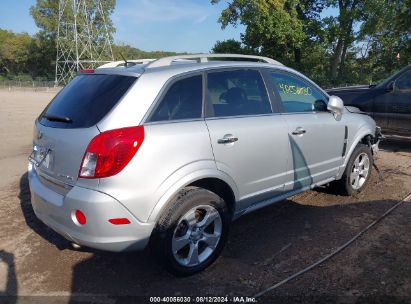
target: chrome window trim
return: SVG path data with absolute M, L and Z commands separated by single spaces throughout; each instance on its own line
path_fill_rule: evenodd
M 182 119 L 170 120 L 158 121 L 154 121 L 150 122 L 150 121 L 142 123 L 142 125 L 147 126 L 156 125 L 160 125 L 170 123 L 180 123 L 191 122 L 200 121 L 204 121 L 204 118 L 195 118 L 191 119 Z
M 253 118 L 269 116 L 276 116 L 282 114 L 280 113 L 266 113 L 264 114 L 259 114 L 241 115 L 229 116 L 211 117 L 205 117 L 206 122 L 207 121 L 211 120 L 226 119 L 234 119 L 249 118 Z
M 282 112 L 278 114 L 283 115 L 289 115 L 300 114 L 298 115 L 305 114 L 332 114 L 328 111 L 312 111 L 308 112 Z

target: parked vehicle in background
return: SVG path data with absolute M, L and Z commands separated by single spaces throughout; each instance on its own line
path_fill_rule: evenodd
M 49 104 L 35 122 L 33 145 L 28 172 L 33 209 L 39 219 L 72 242 L 81 245 L 112 251 L 142 249 L 149 244 L 164 265 L 172 272 L 181 275 L 189 275 L 204 269 L 218 257 L 227 239 L 230 222 L 242 215 L 320 185 L 335 181 L 347 195 L 360 192 L 367 184 L 373 163 L 373 155 L 378 149 L 379 129 L 369 116 L 347 111 L 339 97 L 330 96 L 305 76 L 269 58 L 243 55 L 205 54 L 167 57 L 146 64 L 90 70 L 71 81 Z
M 384 133 L 411 137 L 411 65 L 409 65 L 398 72 L 380 83 L 376 85 L 335 88 L 327 90 L 328 93 L 342 98 L 346 106 L 354 106 L 365 112 L 375 119 L 377 123 L 382 129 Z

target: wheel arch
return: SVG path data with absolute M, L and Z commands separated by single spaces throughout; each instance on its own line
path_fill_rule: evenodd
M 359 130 L 352 141 L 348 151 L 345 156 L 345 158 L 343 164 L 340 168 L 339 173 L 337 179 L 341 178 L 344 172 L 346 166 L 352 154 L 359 143 L 368 144 L 368 142 L 367 138 L 369 137 L 373 138 L 375 135 L 375 129 L 370 126 L 366 125 L 359 129 Z
M 226 203 L 231 215 L 234 215 L 235 209 L 235 205 L 236 199 L 234 193 L 229 184 L 222 180 L 218 178 L 204 178 L 196 181 L 187 186 L 194 186 L 208 190 L 218 195 L 223 198 Z
M 239 195 L 237 187 L 233 179 L 222 171 L 207 169 L 205 170 L 197 171 L 190 174 L 181 179 L 177 180 L 172 186 L 168 188 L 155 205 L 148 219 L 148 222 L 157 222 L 160 216 L 170 203 L 183 188 L 190 186 L 194 186 L 206 189 L 215 193 L 221 197 L 227 202 L 230 213 L 234 214 L 235 204 Z

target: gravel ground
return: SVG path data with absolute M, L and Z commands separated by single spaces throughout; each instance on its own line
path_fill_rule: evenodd
M 221 296 L 251 296 L 315 262 L 346 242 L 408 194 L 411 190 L 411 141 L 387 141 L 382 146 L 383 150 L 376 162 L 385 180 L 379 180 L 375 170 L 366 190 L 354 197 L 346 197 L 333 194 L 332 187 L 323 187 L 294 197 L 241 218 L 233 224 L 228 243 L 221 256 L 208 270 L 188 278 L 176 278 L 161 269 L 147 251 L 141 252 L 116 254 L 84 249 L 78 251 L 71 249 L 68 242 L 37 220 L 31 207 L 26 170 L 26 158 L 31 150 L 32 125 L 35 118 L 55 94 L 51 92 L 9 92 L 0 90 L 0 164 L 2 169 L 0 173 L 0 296 L 0 302 L 37 303 L 67 303 L 95 301 L 105 303 L 115 303 L 118 295 L 123 302 L 136 301 L 135 296 L 196 296 L 200 295 Z M 411 202 L 404 202 L 387 217 L 343 251 L 318 267 L 264 295 L 258 302 L 377 303 L 411 303 Z

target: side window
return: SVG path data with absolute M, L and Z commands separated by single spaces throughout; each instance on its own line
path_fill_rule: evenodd
M 411 70 L 409 70 L 401 76 L 395 83 L 397 88 L 400 90 L 411 90 Z
M 156 110 L 150 121 L 164 121 L 186 119 L 190 119 L 201 118 L 202 108 L 202 75 L 190 77 L 178 80 L 170 87 L 164 96 L 159 106 Z
M 315 112 L 327 111 L 327 102 L 326 98 L 317 88 L 297 77 L 287 73 L 276 72 L 272 72 L 271 75 L 275 88 L 280 96 L 284 112 L 310 112 L 317 111 Z
M 261 76 L 259 72 L 254 70 L 236 70 L 232 71 L 213 72 L 208 74 L 208 94 L 212 109 L 215 117 L 244 115 L 251 115 L 271 113 L 271 109 L 265 86 Z

